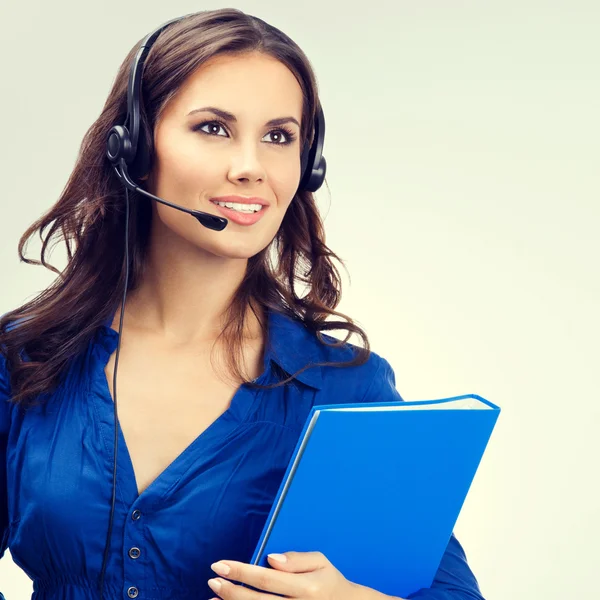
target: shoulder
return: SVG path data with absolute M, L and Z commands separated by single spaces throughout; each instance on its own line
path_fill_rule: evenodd
M 371 350 L 365 364 L 345 367 L 328 366 L 323 368 L 323 389 L 331 398 L 339 397 L 339 400 L 332 400 L 332 403 L 339 402 L 357 402 L 364 403 L 373 402 L 402 401 L 403 399 L 397 389 L 395 372 L 388 360 L 375 351 Z M 358 349 L 356 345 L 347 342 L 336 348 L 320 344 L 324 362 L 348 362 L 354 358 Z M 337 341 L 331 336 L 323 334 L 323 338 L 329 345 Z

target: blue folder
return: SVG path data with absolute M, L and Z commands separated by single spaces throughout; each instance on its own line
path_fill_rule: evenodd
M 431 585 L 500 412 L 499 407 L 477 395 L 466 395 L 438 400 L 353 404 L 321 405 L 312 408 L 287 469 L 250 564 L 268 567 L 267 554 L 272 553 L 321 551 L 349 581 L 373 588 L 385 594 L 403 597 Z

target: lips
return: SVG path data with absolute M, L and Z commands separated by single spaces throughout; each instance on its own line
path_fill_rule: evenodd
M 257 223 L 268 209 L 268 205 L 264 204 L 262 209 L 254 213 L 245 213 L 215 204 L 214 200 L 211 201 L 220 213 L 229 220 L 237 224 L 245 226 L 249 226 Z M 243 202 L 235 201 L 244 204 L 259 204 L 259 202 Z M 219 200 L 222 201 L 235 202 L 232 200 Z

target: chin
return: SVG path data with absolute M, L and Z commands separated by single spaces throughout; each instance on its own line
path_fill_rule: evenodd
M 245 242 L 242 240 L 229 240 L 230 243 L 217 244 L 207 249 L 211 253 L 223 258 L 240 259 L 249 259 L 262 251 L 267 244 L 257 244 L 255 239 L 254 243 Z

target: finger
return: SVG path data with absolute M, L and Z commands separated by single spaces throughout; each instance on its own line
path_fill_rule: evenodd
M 284 571 L 292 573 L 306 573 L 316 571 L 327 567 L 331 564 L 324 554 L 320 552 L 298 552 L 290 551 L 283 554 L 277 554 L 267 555 L 269 563 L 275 568 L 280 571 Z M 275 559 L 280 556 L 286 559 L 283 563 Z
M 251 590 L 240 585 L 237 585 L 223 578 L 210 579 L 208 583 L 211 588 L 219 597 L 212 600 L 273 600 L 278 597 L 265 592 Z
M 220 577 L 231 581 L 235 581 L 249 585 L 256 589 L 275 594 L 279 594 L 292 597 L 301 597 L 303 590 L 303 581 L 297 574 L 281 572 L 276 570 L 255 565 L 251 565 L 236 561 L 220 561 L 210 566 Z

